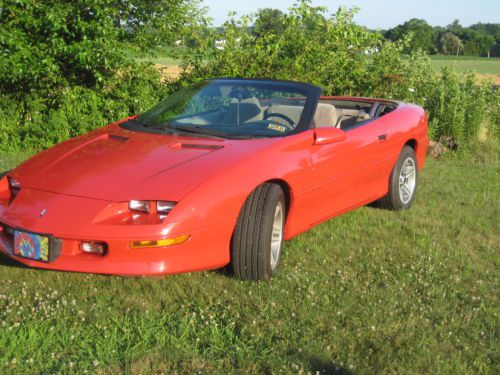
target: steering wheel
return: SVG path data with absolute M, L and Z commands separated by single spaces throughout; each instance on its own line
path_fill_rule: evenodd
M 292 130 L 294 130 L 297 125 L 294 120 L 287 116 L 283 114 L 279 113 L 269 113 L 265 115 L 263 119 L 266 120 L 267 120 L 272 117 L 276 117 L 284 120 L 288 122 L 288 124 L 284 124 L 278 123 L 274 121 L 273 122 L 286 127 Z

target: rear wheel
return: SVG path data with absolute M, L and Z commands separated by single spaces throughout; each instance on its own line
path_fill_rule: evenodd
M 241 211 L 231 242 L 231 257 L 230 270 L 236 276 L 245 280 L 267 280 L 276 274 L 278 269 L 282 250 L 284 227 L 286 216 L 286 209 L 284 193 L 278 185 L 270 183 L 265 183 L 256 188 L 247 199 Z
M 405 146 L 402 151 L 398 160 L 391 173 L 389 181 L 389 191 L 387 195 L 379 201 L 380 206 L 393 210 L 401 210 L 410 208 L 415 198 L 418 181 L 418 170 L 416 156 L 414 150 L 409 146 Z

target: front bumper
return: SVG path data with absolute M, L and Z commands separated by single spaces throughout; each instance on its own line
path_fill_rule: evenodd
M 108 244 L 108 252 L 102 256 L 93 254 L 83 253 L 79 246 L 82 241 L 89 241 L 95 239 L 77 239 L 59 238 L 62 243 L 61 255 L 52 262 L 47 263 L 23 258 L 13 254 L 13 243 L 4 232 L 0 233 L 0 251 L 11 258 L 27 266 L 52 270 L 68 271 L 89 273 L 137 276 L 150 276 L 179 273 L 219 268 L 229 264 L 229 240 L 233 227 L 232 222 L 226 222 L 221 224 L 196 231 L 190 234 L 190 238 L 184 243 L 167 247 L 132 249 L 130 243 L 132 239 L 124 238 L 98 238 Z
M 182 220 L 172 220 L 164 225 L 120 225 L 102 224 L 95 221 L 96 215 L 109 206 L 110 202 L 82 198 L 29 189 L 23 189 L 12 205 L 0 204 L 0 225 L 31 232 L 51 235 L 60 242 L 60 254 L 55 260 L 47 263 L 28 259 L 13 255 L 13 241 L 4 230 L 0 231 L 0 252 L 28 266 L 45 269 L 91 273 L 142 276 L 169 274 L 219 268 L 229 263 L 230 255 L 230 241 L 235 224 L 231 219 L 210 225 L 194 225 Z M 156 240 L 174 237 L 189 234 L 189 239 L 181 244 L 164 247 L 133 249 L 130 245 L 132 241 L 143 240 Z M 79 249 L 82 241 L 101 241 L 107 243 L 107 252 L 103 256 L 85 253 Z M 40 213 L 46 209 L 46 213 L 42 217 Z

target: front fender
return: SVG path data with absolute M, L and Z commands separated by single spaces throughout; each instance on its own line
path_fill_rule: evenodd
M 301 202 L 301 196 L 312 190 L 312 185 L 314 180 L 309 148 L 313 141 L 313 134 L 311 130 L 294 136 L 286 137 L 253 155 L 228 166 L 198 186 L 183 198 L 172 212 L 168 219 L 172 224 L 172 233 L 185 233 L 206 226 L 214 226 L 223 222 L 230 222 L 235 226 L 241 209 L 247 198 L 255 188 L 265 182 L 272 181 L 280 182 L 288 187 L 289 211 L 287 226 L 295 227 L 296 217 L 300 217 L 302 223 L 307 221 L 307 209 Z M 227 235 L 229 241 L 232 233 Z

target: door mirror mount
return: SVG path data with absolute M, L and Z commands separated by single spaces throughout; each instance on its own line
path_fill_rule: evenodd
M 333 127 L 320 127 L 315 129 L 314 134 L 314 145 L 323 145 L 336 143 L 344 141 L 346 138 L 345 132 L 341 129 Z

